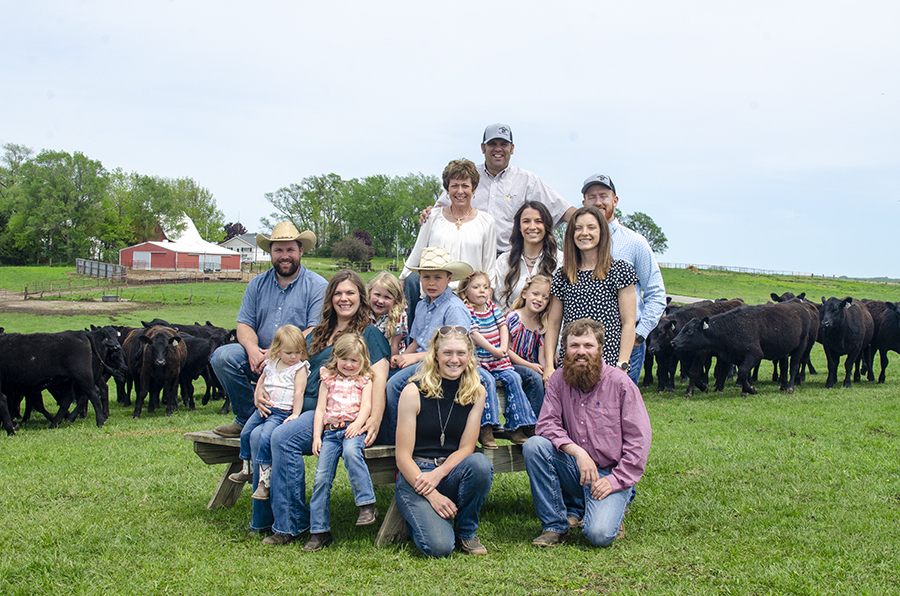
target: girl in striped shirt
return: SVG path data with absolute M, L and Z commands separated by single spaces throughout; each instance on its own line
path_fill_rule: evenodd
M 490 278 L 486 272 L 477 271 L 459 283 L 457 294 L 466 304 L 472 316 L 471 330 L 470 335 L 475 346 L 475 356 L 479 363 L 497 380 L 503 383 L 506 397 L 505 422 L 506 437 L 515 444 L 523 444 L 528 437 L 524 431 L 531 430 L 536 423 L 536 418 L 528 399 L 523 390 L 521 377 L 515 372 L 508 353 L 509 343 L 509 335 L 505 314 L 489 300 L 492 293 Z M 479 441 L 484 447 L 493 443 L 493 428 L 489 425 L 483 425 L 481 431 Z

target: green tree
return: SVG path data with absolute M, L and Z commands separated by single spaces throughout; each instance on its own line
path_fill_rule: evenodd
M 264 195 L 277 211 L 270 213 L 270 218 L 260 218 L 260 225 L 265 229 L 271 230 L 278 221 L 291 221 L 300 231 L 310 230 L 317 235 L 317 246 L 329 245 L 341 239 L 350 232 L 344 217 L 344 196 L 346 183 L 335 173 L 325 175 L 305 177 L 299 185 L 295 183 Z
M 653 250 L 658 255 L 663 254 L 667 249 L 667 239 L 662 230 L 649 215 L 641 212 L 635 212 L 633 214 L 619 218 L 622 224 L 631 229 L 639 233 L 645 237 Z
M 30 255 L 30 251 L 24 251 L 16 247 L 14 236 L 9 230 L 8 224 L 17 207 L 13 195 L 21 178 L 21 168 L 34 154 L 33 150 L 23 145 L 8 143 L 3 145 L 4 153 L 0 161 L 0 258 L 1 262 L 18 264 L 25 263 Z
M 176 179 L 166 179 L 165 183 L 169 188 L 172 198 L 177 206 L 176 210 L 188 216 L 193 222 L 203 239 L 209 242 L 221 242 L 224 238 L 224 215 L 217 207 L 211 191 L 198 185 L 193 179 L 185 177 Z
M 97 234 L 102 217 L 102 205 L 109 183 L 108 174 L 99 161 L 92 160 L 80 153 L 71 154 L 55 151 L 43 151 L 34 159 L 24 162 L 19 169 L 20 179 L 11 196 L 15 212 L 11 214 L 7 227 L 12 234 L 16 247 L 33 255 L 39 261 L 74 263 L 75 257 L 91 257 L 93 239 Z

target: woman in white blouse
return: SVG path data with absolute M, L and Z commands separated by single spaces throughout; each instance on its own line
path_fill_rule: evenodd
M 473 207 L 471 201 L 480 178 L 478 171 L 474 163 L 465 159 L 452 160 L 443 171 L 443 185 L 450 198 L 451 205 L 443 207 L 435 207 L 420 231 L 415 245 L 399 278 L 403 281 L 413 273 L 408 266 L 419 267 L 422 250 L 428 247 L 443 247 L 449 251 L 451 259 L 465 262 L 474 269 L 490 273 L 494 270 L 496 259 L 496 232 L 495 221 L 492 216 Z M 410 304 L 410 327 L 416 306 Z M 453 280 L 450 287 L 455 291 L 459 280 Z
M 562 251 L 557 248 L 557 244 L 552 232 L 553 218 L 545 205 L 537 201 L 527 201 L 516 212 L 510 239 L 511 250 L 502 254 L 497 258 L 493 281 L 495 304 L 505 312 L 509 311 L 510 306 L 519 296 L 527 280 L 535 275 L 540 274 L 552 279 L 553 274 L 562 264 L 563 258 Z

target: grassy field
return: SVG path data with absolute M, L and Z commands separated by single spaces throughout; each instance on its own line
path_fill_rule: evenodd
M 112 403 L 112 417 L 101 430 L 85 419 L 52 431 L 43 420 L 32 421 L 14 437 L 0 437 L 0 595 L 73 594 L 455 594 L 900 594 L 900 363 L 893 364 L 886 384 L 857 383 L 850 389 L 824 390 L 824 373 L 811 378 L 788 397 L 769 382 L 758 383 L 759 394 L 741 399 L 738 388 L 692 397 L 644 392 L 655 434 L 648 467 L 626 525 L 626 537 L 605 550 L 590 548 L 577 532 L 575 542 L 547 551 L 529 546 L 539 530 L 525 473 L 498 474 L 484 510 L 479 534 L 491 553 L 482 559 L 456 555 L 444 561 L 424 560 L 409 542 L 380 549 L 371 546 L 377 529 L 353 527 L 356 514 L 345 471 L 340 469 L 331 504 L 336 545 L 320 553 L 301 553 L 299 544 L 269 549 L 247 535 L 250 512 L 249 489 L 234 508 L 207 512 L 205 506 L 221 474 L 221 466 L 204 465 L 181 433 L 210 428 L 230 419 L 216 415 L 220 402 L 167 418 L 159 411 L 133 421 L 128 410 Z M 164 287 L 165 302 L 108 317 L 123 325 L 159 316 L 178 322 L 206 321 L 227 325 L 234 320 L 243 288 L 238 283 Z M 761 301 L 772 291 L 819 291 L 820 285 L 761 276 L 676 274 L 664 271 L 669 292 L 707 297 L 742 296 L 749 302 Z M 101 315 L 45 315 L 1 313 L 0 324 L 10 331 L 50 331 L 103 323 Z M 391 487 L 376 490 L 382 513 L 391 499 Z M 824 295 L 858 295 L 842 282 Z M 824 354 L 819 346 L 813 352 L 815 366 L 825 372 Z M 316 459 L 307 458 L 308 491 Z M 179 300 L 194 291 L 191 305 Z M 863 290 L 883 287 L 864 283 Z

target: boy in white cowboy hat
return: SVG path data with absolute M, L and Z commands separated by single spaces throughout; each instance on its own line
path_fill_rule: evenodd
M 416 306 L 415 318 L 409 334 L 411 341 L 404 351 L 391 359 L 390 377 L 386 388 L 389 416 L 385 416 L 380 437 L 393 442 L 396 426 L 396 413 L 400 394 L 424 357 L 435 331 L 443 326 L 461 326 L 468 330 L 471 324 L 471 317 L 465 303 L 454 294 L 449 285 L 452 280 L 464 278 L 472 273 L 472 267 L 464 262 L 451 260 L 449 252 L 444 247 L 426 247 L 422 252 L 419 267 L 408 267 L 419 274 L 424 297 Z
M 215 351 L 210 360 L 214 370 L 230 399 L 235 418 L 234 423 L 217 427 L 214 432 L 225 437 L 239 437 L 243 426 L 254 410 L 252 382 L 257 379 L 265 365 L 267 352 L 277 329 L 285 324 L 292 324 L 304 330 L 314 327 L 320 320 L 323 300 L 327 282 L 323 277 L 305 268 L 300 262 L 303 253 L 314 249 L 317 237 L 310 231 L 299 232 L 291 222 L 280 222 L 273 228 L 270 238 L 258 233 L 256 244 L 271 255 L 272 269 L 256 277 L 248 284 L 237 319 L 237 337 L 239 343 L 222 346 Z

